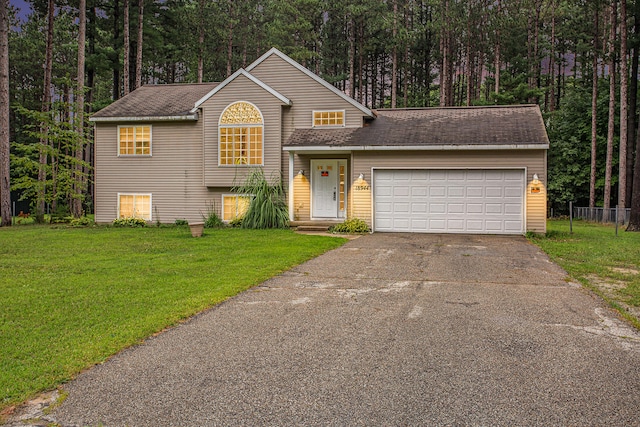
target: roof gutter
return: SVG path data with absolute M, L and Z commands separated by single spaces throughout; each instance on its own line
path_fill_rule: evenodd
M 508 144 L 498 145 L 482 144 L 451 145 L 407 146 L 392 146 L 388 145 L 382 146 L 363 145 L 353 146 L 287 146 L 283 147 L 283 151 L 308 152 L 322 152 L 345 151 L 441 151 L 488 150 L 532 150 L 549 149 L 549 144 L 530 143 L 526 144 Z
M 89 118 L 89 122 L 156 122 L 179 121 L 198 121 L 198 116 L 197 112 L 192 114 L 171 116 L 136 116 L 130 117 L 126 116 L 122 117 L 93 117 Z

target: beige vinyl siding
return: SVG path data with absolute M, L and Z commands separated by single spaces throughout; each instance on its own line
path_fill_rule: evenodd
M 371 173 L 374 168 L 437 168 L 446 169 L 465 168 L 492 169 L 496 168 L 515 169 L 521 169 L 526 168 L 526 183 L 530 184 L 534 173 L 538 175 L 543 191 L 537 194 L 531 194 L 528 188 L 525 200 L 526 206 L 526 231 L 546 232 L 546 150 L 508 150 L 494 151 L 490 150 L 466 151 L 451 151 L 402 152 L 374 151 L 354 152 L 352 161 L 353 166 L 350 170 L 353 182 L 360 173 L 364 172 L 366 181 L 371 184 Z M 354 201 L 353 210 L 363 210 L 368 208 L 359 204 L 367 204 L 365 200 Z M 371 214 L 368 218 L 361 218 L 371 223 Z M 368 200 L 370 210 L 371 200 Z
M 251 70 L 252 74 L 275 90 L 292 100 L 292 107 L 283 113 L 283 127 L 282 134 L 284 142 L 290 135 L 294 128 L 312 128 L 312 111 L 317 110 L 345 110 L 345 127 L 363 127 L 363 112 L 322 85 L 288 63 L 276 55 L 272 55 Z
M 244 76 L 240 76 L 231 82 L 202 105 L 202 113 L 199 121 L 203 123 L 204 129 L 204 173 L 205 185 L 209 187 L 221 187 L 234 185 L 237 181 L 242 179 L 251 168 L 250 166 L 219 166 L 219 134 L 218 127 L 220 115 L 230 104 L 240 101 L 250 102 L 260 110 L 264 120 L 263 137 L 264 172 L 267 177 L 280 172 L 282 163 L 281 138 L 281 128 L 282 104 L 278 99 Z
M 203 170 L 201 134 L 202 130 L 199 122 L 164 122 L 151 124 L 153 134 L 152 147 L 152 156 L 118 156 L 118 124 L 97 123 L 95 129 L 95 218 L 97 223 L 108 223 L 117 218 L 118 193 L 139 194 L 152 194 L 151 214 L 154 222 L 172 223 L 177 219 L 202 220 L 201 212 L 205 212 L 213 200 L 212 195 L 203 184 Z

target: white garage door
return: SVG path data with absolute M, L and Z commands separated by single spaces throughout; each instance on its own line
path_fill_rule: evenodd
M 461 233 L 506 234 L 521 234 L 524 230 L 524 192 L 525 182 L 523 170 L 375 170 L 374 175 L 374 231 L 407 232 Z

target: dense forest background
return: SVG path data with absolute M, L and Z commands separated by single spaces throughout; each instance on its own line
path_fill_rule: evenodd
M 637 201 L 640 210 L 640 161 L 636 161 L 638 127 L 637 82 L 640 47 L 640 0 L 345 0 L 340 2 L 328 0 L 30 0 L 31 14 L 19 16 L 11 5 L 8 10 L 8 29 L 11 163 L 10 170 L 13 191 L 33 201 L 32 209 L 39 218 L 45 209 L 68 210 L 75 215 L 91 211 L 92 145 L 88 116 L 143 84 L 221 81 L 274 46 L 370 108 L 392 108 L 533 103 L 541 106 L 551 142 L 547 183 L 550 206 L 558 213 L 566 212 L 569 200 L 580 206 L 630 206 Z

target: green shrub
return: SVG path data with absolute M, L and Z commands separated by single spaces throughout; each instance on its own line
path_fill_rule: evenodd
M 216 212 L 213 203 L 208 207 L 206 215 L 202 215 L 204 222 L 204 228 L 221 228 L 225 226 L 224 221 L 220 218 Z
M 73 219 L 70 221 L 70 225 L 74 227 L 84 227 L 93 225 L 93 220 L 88 217 L 84 216 L 82 217 Z
M 337 224 L 329 228 L 329 231 L 333 233 L 361 234 L 370 232 L 370 228 L 365 221 L 357 218 L 351 218 L 346 220 L 342 224 Z
M 118 227 L 129 227 L 133 228 L 138 227 L 144 227 L 147 225 L 145 220 L 141 218 L 129 217 L 131 218 L 125 218 L 115 219 L 112 224 L 113 226 Z
M 188 225 L 188 221 L 185 219 L 176 219 L 174 223 L 177 226 L 184 226 Z
M 237 228 L 242 227 L 243 220 L 243 216 L 239 216 L 230 221 L 229 224 L 232 227 Z

